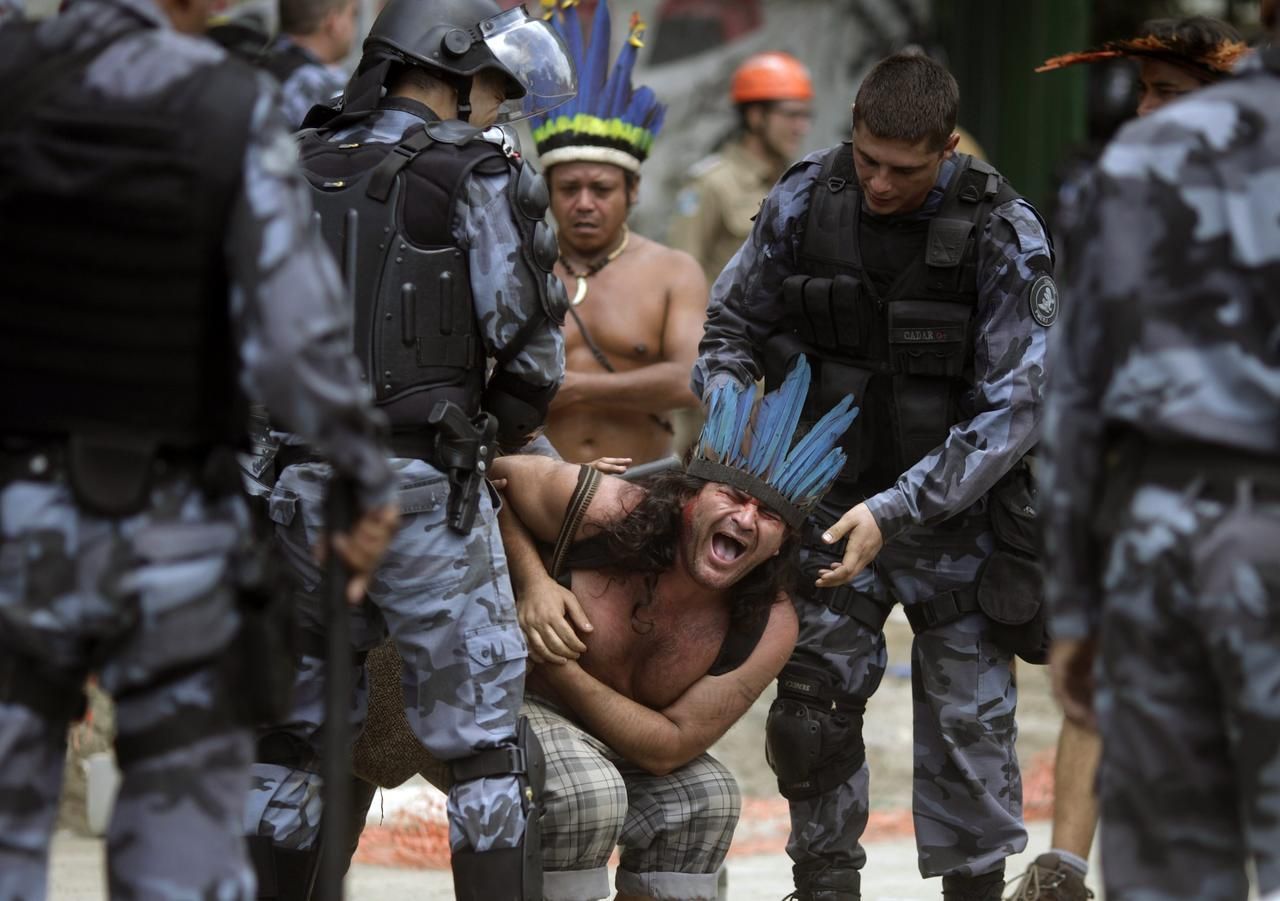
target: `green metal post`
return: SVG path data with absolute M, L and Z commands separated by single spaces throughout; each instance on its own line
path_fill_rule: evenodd
M 1041 207 L 1046 204 L 1053 189 L 1053 170 L 1075 144 L 1085 138 L 1087 85 L 1083 68 L 1036 74 L 1033 69 L 1050 56 L 1087 47 L 1089 38 L 1090 0 L 934 0 L 934 14 L 941 40 L 961 89 L 960 123 L 976 137 L 992 163 L 1004 173 L 1018 190 Z

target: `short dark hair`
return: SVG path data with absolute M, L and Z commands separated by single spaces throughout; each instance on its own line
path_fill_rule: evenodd
M 864 79 L 857 93 L 853 113 L 854 128 L 860 123 L 876 138 L 905 141 L 914 144 L 925 141 L 930 151 L 942 150 L 955 130 L 958 115 L 959 89 L 954 77 L 939 63 L 922 54 L 905 52 L 893 55 L 879 62 Z
M 308 35 L 318 30 L 326 15 L 345 8 L 352 0 L 279 0 L 279 29 L 281 33 L 293 35 Z

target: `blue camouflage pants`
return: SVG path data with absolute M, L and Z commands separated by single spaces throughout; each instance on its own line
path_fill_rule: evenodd
M 371 651 L 390 634 L 404 663 L 402 686 L 409 727 L 440 761 L 460 760 L 485 749 L 514 746 L 528 652 L 519 628 L 493 504 L 485 493 L 472 533 L 463 537 L 446 527 L 447 479 L 424 461 L 397 459 L 401 521 L 386 557 L 371 581 L 366 602 L 349 612 L 354 651 Z M 269 503 L 282 552 L 303 583 L 303 626 L 322 631 L 324 600 L 319 596 L 321 572 L 310 556 L 324 526 L 322 508 L 330 467 L 316 463 L 288 467 L 278 481 Z M 248 833 L 272 837 L 273 843 L 291 849 L 310 848 L 319 836 L 321 778 L 310 770 L 257 763 L 245 816 Z M 451 849 L 482 852 L 517 847 L 524 836 L 525 818 L 518 778 L 507 775 L 454 783 L 448 795 Z M 296 676 L 294 704 L 282 726 L 320 755 L 324 717 L 324 660 L 303 654 Z M 367 708 L 367 685 L 362 668 L 352 670 L 357 689 L 350 712 L 354 736 L 362 728 Z
M 1155 487 L 1138 490 L 1112 541 L 1105 574 L 1097 704 L 1103 747 L 1100 775 L 1101 836 L 1106 898 L 1139 901 L 1182 898 L 1245 899 L 1249 892 L 1245 863 L 1252 858 L 1261 896 L 1280 890 L 1280 503 L 1255 503 L 1246 490 L 1231 504 Z
M 141 742 L 154 752 L 121 756 L 122 783 L 107 836 L 109 893 L 112 898 L 142 899 L 253 898 L 253 874 L 243 847 L 241 817 L 251 754 L 251 738 L 230 713 L 225 683 L 216 665 L 240 623 L 228 575 L 247 528 L 246 511 L 238 498 L 209 502 L 184 479 L 156 488 L 146 512 L 118 520 L 80 513 L 65 485 L 15 481 L 0 490 L 0 653 L 29 667 L 33 658 L 74 685 L 91 672 L 116 700 L 117 749 L 144 736 L 170 736 L 168 747 Z M 46 720 L 25 704 L 0 702 L 0 900 L 37 901 L 45 896 L 49 840 L 56 817 L 66 750 L 67 720 Z
M 980 614 L 971 614 L 916 636 L 912 649 L 914 756 L 913 813 L 921 876 L 977 875 L 996 869 L 1007 856 L 1025 848 L 1026 834 L 1021 821 L 1021 778 L 1014 747 L 1016 692 L 1009 653 L 992 644 L 986 619 Z M 972 511 L 933 528 L 913 528 L 886 544 L 874 562 L 854 580 L 854 587 L 881 602 L 913 605 L 946 591 L 971 587 L 993 544 L 986 512 Z M 837 695 L 862 705 L 878 688 L 887 663 L 884 635 L 830 609 L 812 582 L 821 566 L 843 554 L 843 544 L 802 549 L 804 575 L 796 604 L 801 626 L 792 661 L 824 669 Z M 841 784 L 813 798 L 790 802 L 792 829 L 786 850 L 799 868 L 861 869 L 867 857 L 858 840 L 867 826 L 869 807 L 869 770 L 866 763 Z M 826 503 L 815 515 L 824 528 L 846 511 Z

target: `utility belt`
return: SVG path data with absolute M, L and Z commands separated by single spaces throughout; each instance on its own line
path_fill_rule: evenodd
M 431 411 L 426 425 L 419 429 L 394 431 L 387 442 L 392 457 L 422 460 L 445 474 L 450 484 L 447 514 L 449 527 L 458 534 L 468 535 L 473 526 L 489 469 L 496 454 L 498 420 L 485 411 L 472 418 L 451 401 L 439 401 Z M 323 462 L 323 458 L 305 445 L 282 445 L 276 457 L 278 471 L 300 463 Z
M 1197 497 L 1231 505 L 1237 499 L 1242 482 L 1246 484 L 1253 499 L 1267 503 L 1280 503 L 1280 460 L 1256 453 L 1194 441 L 1160 442 L 1150 440 L 1133 432 L 1126 432 L 1111 441 L 1106 460 L 1107 473 L 1104 490 L 1095 521 L 1095 529 L 1102 537 L 1110 537 L 1138 489 L 1144 485 L 1154 485 L 1177 491 L 1191 491 Z
M 91 437 L 73 435 L 65 438 L 33 438 L 8 436 L 0 439 L 0 486 L 19 480 L 68 484 L 79 508 L 98 515 L 113 517 L 133 515 L 146 508 L 153 488 L 170 480 L 195 475 L 195 482 L 209 500 L 236 494 L 241 486 L 238 464 L 231 446 L 206 446 L 191 448 L 169 448 L 144 440 Z

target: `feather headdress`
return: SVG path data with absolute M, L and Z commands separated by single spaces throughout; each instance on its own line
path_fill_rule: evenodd
M 1190 69 L 1208 79 L 1215 80 L 1230 74 L 1243 56 L 1251 51 L 1243 41 L 1223 40 L 1207 48 L 1195 50 L 1176 38 L 1150 34 L 1130 39 L 1105 42 L 1099 49 L 1065 54 L 1047 60 L 1034 71 L 1039 72 L 1051 71 L 1073 65 L 1117 57 L 1152 58 Z
M 534 118 L 530 123 L 543 170 L 560 163 L 578 161 L 607 162 L 636 173 L 647 156 L 663 123 L 665 109 L 649 87 L 634 88 L 631 79 L 638 49 L 642 47 L 645 24 L 633 13 L 628 38 L 610 72 L 608 64 L 612 28 L 608 2 L 599 0 L 588 45 L 584 45 L 577 0 L 542 0 L 547 15 L 566 43 L 579 71 L 579 95 L 547 115 Z
M 793 447 L 792 443 L 809 390 L 812 372 L 803 354 L 796 359 L 781 386 L 755 403 L 755 386 L 721 385 L 711 396 L 705 425 L 686 469 L 689 474 L 710 481 L 727 483 L 762 502 L 779 514 L 792 528 L 798 528 L 831 486 L 847 460 L 839 442 L 859 411 L 848 394 L 820 419 Z

